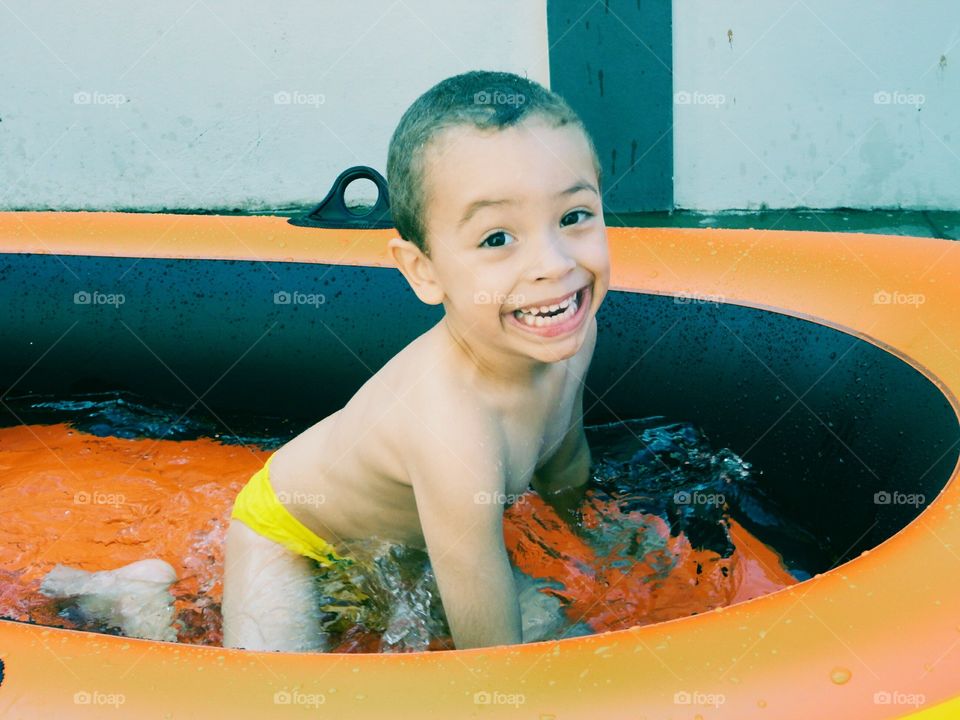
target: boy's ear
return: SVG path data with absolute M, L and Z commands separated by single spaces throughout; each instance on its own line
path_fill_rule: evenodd
M 413 243 L 397 236 L 388 240 L 388 251 L 392 257 L 397 267 L 404 276 L 420 300 L 427 304 L 434 305 L 439 304 L 443 301 L 445 294 L 435 275 L 432 261 Z

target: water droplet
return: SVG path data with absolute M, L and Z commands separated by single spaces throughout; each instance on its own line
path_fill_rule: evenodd
M 841 667 L 835 667 L 831 673 L 831 680 L 834 684 L 841 685 L 847 683 L 850 679 L 852 674 L 849 669 Z

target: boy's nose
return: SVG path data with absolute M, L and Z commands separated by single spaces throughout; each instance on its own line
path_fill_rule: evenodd
M 537 256 L 534 262 L 535 273 L 537 280 L 558 278 L 563 276 L 570 270 L 575 268 L 577 263 L 570 253 L 566 242 L 558 233 L 548 233 L 541 236 L 541 241 L 537 246 Z

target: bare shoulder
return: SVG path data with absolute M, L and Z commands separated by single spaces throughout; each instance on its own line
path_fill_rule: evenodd
M 418 394 L 416 407 L 411 409 L 410 428 L 415 428 L 415 433 L 406 432 L 408 438 L 414 433 L 417 437 L 410 450 L 411 459 L 421 470 L 446 468 L 462 479 L 472 470 L 501 459 L 505 446 L 502 430 L 493 412 L 477 397 L 466 383 L 457 383 L 453 378 L 440 371 L 433 376 L 431 386 Z
M 393 390 L 394 397 L 389 412 L 390 429 L 404 445 L 405 452 L 424 460 L 434 457 L 440 448 L 449 447 L 461 453 L 467 452 L 467 448 L 459 448 L 462 444 L 492 441 L 498 429 L 493 413 L 477 394 L 470 383 L 464 381 L 440 333 L 427 333 L 419 338 L 391 360 L 390 366 L 383 369 L 391 374 L 383 379 Z

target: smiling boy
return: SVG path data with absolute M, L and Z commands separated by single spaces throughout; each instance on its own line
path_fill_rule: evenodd
M 601 204 L 600 169 L 593 144 L 577 116 L 560 97 L 531 81 L 509 73 L 476 71 L 445 79 L 418 98 L 404 114 L 391 139 L 387 166 L 392 214 L 400 237 L 388 241 L 391 256 L 421 302 L 444 306 L 444 318 L 404 348 L 364 384 L 343 408 L 311 427 L 277 450 L 236 500 L 227 539 L 223 602 L 224 646 L 285 650 L 324 650 L 312 570 L 350 561 L 334 550 L 373 536 L 427 550 L 455 647 L 461 649 L 523 642 L 519 593 L 504 544 L 503 507 L 532 486 L 575 527 L 592 460 L 583 429 L 583 384 L 597 340 L 596 314 L 609 286 L 609 257 Z M 324 498 L 322 503 L 277 502 L 277 498 Z

